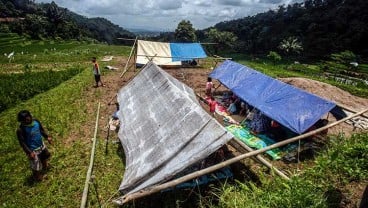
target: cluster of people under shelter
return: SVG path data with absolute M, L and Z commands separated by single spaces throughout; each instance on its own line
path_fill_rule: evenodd
M 210 113 L 215 116 L 216 113 L 225 116 L 238 115 L 243 119 L 239 122 L 234 122 L 235 124 L 239 124 L 247 127 L 254 135 L 261 134 L 265 134 L 278 141 L 296 136 L 298 135 L 276 121 L 270 118 L 265 115 L 258 109 L 252 106 L 240 98 L 230 91 L 220 92 L 215 92 L 221 85 L 220 83 L 216 88 L 211 77 L 208 76 L 205 91 L 205 99 L 208 105 L 209 105 Z M 328 119 L 321 119 L 317 122 L 309 129 L 306 131 L 311 131 L 317 128 L 323 127 L 328 124 Z M 328 132 L 322 132 L 322 134 L 326 134 Z

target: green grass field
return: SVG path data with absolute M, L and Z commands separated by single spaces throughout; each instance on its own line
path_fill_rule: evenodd
M 63 82 L 17 103 L 0 113 L 0 207 L 78 207 L 81 200 L 86 174 L 88 168 L 93 134 L 85 134 L 94 130 L 98 101 L 102 96 L 102 89 L 97 89 L 90 94 L 96 100 L 86 99 L 93 82 L 89 61 L 91 56 L 101 57 L 105 55 L 128 56 L 130 51 L 129 47 L 102 45 L 73 42 L 31 41 L 12 35 L 0 34 L 0 51 L 5 54 L 15 50 L 15 58 L 10 62 L 3 54 L 0 59 L 1 69 L 0 73 L 23 72 L 27 65 L 31 65 L 29 74 L 49 70 L 60 71 L 72 69 L 77 69 L 81 71 Z M 211 185 L 206 194 L 196 189 L 184 194 L 172 193 L 164 195 L 165 199 L 160 199 L 161 203 L 160 207 L 337 207 L 339 202 L 337 196 L 330 194 L 332 190 L 338 190 L 349 195 L 348 185 L 354 184 L 368 184 L 368 133 L 354 135 L 352 138 L 335 137 L 325 150 L 320 153 L 313 166 L 307 168 L 289 181 L 282 180 L 259 171 L 261 183 L 240 181 L 233 183 L 215 186 Z M 31 174 L 26 157 L 19 145 L 14 132 L 17 128 L 16 113 L 23 109 L 29 109 L 45 126 L 54 140 L 54 144 L 48 147 L 52 154 L 51 163 L 53 167 L 47 174 L 47 179 L 39 183 L 33 183 L 30 179 Z M 91 185 L 88 200 L 88 207 L 99 207 L 98 200 L 105 207 L 114 207 L 110 200 L 115 195 L 122 179 L 124 163 L 120 146 L 111 142 L 108 146 L 108 155 L 105 154 L 105 144 L 104 135 L 99 131 L 93 173 L 97 185 L 98 197 L 95 192 L 95 187 Z M 240 63 L 244 63 L 272 76 L 302 76 L 299 72 L 287 71 L 283 69 L 285 65 L 273 65 L 264 61 L 250 61 L 243 59 L 237 59 Z M 144 205 L 154 206 L 157 202 L 153 200 Z M 195 195 L 195 201 L 188 200 L 189 195 Z M 134 203 L 127 207 L 136 207 Z

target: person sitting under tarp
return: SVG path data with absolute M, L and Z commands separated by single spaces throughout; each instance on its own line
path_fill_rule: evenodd
M 239 115 L 242 116 L 247 116 L 248 112 L 248 105 L 243 101 L 240 102 L 240 106 Z
M 270 127 L 270 122 L 269 118 L 262 114 L 262 112 L 257 109 L 254 109 L 254 112 L 253 117 L 247 124 L 253 134 L 256 134 L 266 132 Z
M 285 127 L 284 127 L 276 121 L 275 120 L 271 120 L 269 131 L 268 130 L 267 135 L 271 138 L 272 138 L 276 141 L 280 141 L 286 139 L 287 137 L 287 132 L 285 131 Z
M 237 109 L 236 102 L 233 98 L 230 98 L 229 106 L 228 106 L 227 110 L 230 115 L 234 115 L 233 114 L 237 113 Z

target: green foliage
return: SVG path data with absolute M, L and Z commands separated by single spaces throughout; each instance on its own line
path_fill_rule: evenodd
M 226 186 L 220 195 L 220 202 L 218 207 L 266 207 L 286 207 L 328 207 L 324 202 L 323 190 L 310 181 L 307 181 L 302 178 L 296 177 L 289 181 L 286 181 L 279 178 L 272 181 L 263 178 L 261 186 L 251 182 L 243 184 L 242 183 L 238 183 L 237 187 L 231 186 Z
M 91 57 L 96 56 L 98 59 L 106 55 L 117 54 L 129 56 L 130 51 L 130 47 L 122 46 L 112 46 L 101 44 L 96 44 L 89 41 L 76 41 L 50 40 L 38 41 L 30 40 L 24 37 L 19 36 L 15 34 L 8 34 L 0 33 L 0 63 L 9 63 L 8 58 L 2 54 L 14 52 L 14 59 L 12 63 L 24 65 L 23 63 L 39 65 L 34 70 L 42 67 L 42 71 L 45 67 L 52 68 L 60 65 L 71 65 L 68 63 L 77 62 L 89 62 Z M 0 67 L 0 72 L 4 71 L 11 72 L 20 72 L 20 66 L 13 70 L 16 65 L 7 65 L 1 68 Z M 51 64 L 54 66 L 40 66 L 40 64 Z
M 282 59 L 280 55 L 276 52 L 272 51 L 271 50 L 267 56 L 268 58 L 272 60 L 274 64 L 275 64 L 281 60 Z
M 298 40 L 296 37 L 289 37 L 287 38 L 282 40 L 279 46 L 279 49 L 283 50 L 286 54 L 290 54 L 295 53 L 299 54 L 303 49 L 302 45 Z
M 286 181 L 280 178 L 272 179 L 261 178 L 262 185 L 258 185 L 252 182 L 246 183 L 238 183 L 237 186 L 228 185 L 216 193 L 220 198 L 219 207 L 307 207 L 324 207 L 339 206 L 340 202 L 338 197 L 334 196 L 334 192 L 351 181 L 364 181 L 368 179 L 368 155 L 367 151 L 368 147 L 368 133 L 354 135 L 350 138 L 341 137 L 334 139 L 326 153 L 322 153 L 316 160 L 316 166 L 306 171 L 298 176 L 293 177 L 290 181 Z
M 213 46 L 215 54 L 218 54 L 218 51 L 221 50 L 228 49 L 232 49 L 234 46 L 236 42 L 237 38 L 233 33 L 225 31 L 223 32 L 218 31 L 216 28 L 211 28 L 206 34 L 210 42 L 215 43 Z
M 193 26 L 189 20 L 182 20 L 178 25 L 175 31 L 174 37 L 175 35 L 175 40 L 179 42 L 195 42 L 197 38 L 196 37 L 195 30 L 193 27 Z
M 0 172 L 2 179 L 0 182 L 1 192 L 0 204 L 4 207 L 75 207 L 80 201 L 79 195 L 83 190 L 84 178 L 88 161 L 82 158 L 88 158 L 88 145 L 83 145 L 83 140 L 78 140 L 69 146 L 65 146 L 65 142 L 71 134 L 72 129 L 79 128 L 81 124 L 87 119 L 92 119 L 86 112 L 87 103 L 83 102 L 83 94 L 84 86 L 90 82 L 90 71 L 86 70 L 73 78 L 63 83 L 58 87 L 37 96 L 0 114 L 0 119 L 2 123 L 0 130 L 1 141 L 0 152 L 4 153 L 0 160 L 1 167 Z M 16 113 L 23 109 L 28 109 L 39 119 L 48 130 L 54 141 L 54 145 L 49 147 L 52 154 L 51 164 L 53 165 L 53 169 L 48 172 L 48 179 L 39 184 L 32 184 L 29 179 L 31 174 L 28 166 L 27 159 L 21 149 L 15 136 L 15 130 L 18 124 L 16 120 Z
M 8 70 L 15 72 L 23 73 L 23 70 L 31 71 L 30 76 L 36 77 L 37 82 L 54 82 L 47 76 L 41 79 L 40 74 L 62 74 L 67 71 L 79 73 L 66 81 L 52 88 L 14 106 L 0 113 L 0 136 L 1 140 L 0 151 L 2 155 L 0 159 L 0 173 L 1 177 L 0 184 L 0 207 L 74 207 L 79 206 L 89 160 L 91 147 L 91 135 L 86 134 L 86 128 L 92 128 L 90 122 L 94 122 L 96 118 L 97 100 L 99 100 L 103 89 L 94 89 L 90 92 L 93 79 L 89 65 L 91 55 L 97 56 L 99 60 L 104 55 L 121 55 L 128 56 L 130 51 L 127 47 L 112 46 L 70 42 L 61 43 L 54 43 L 53 47 L 57 48 L 56 52 L 50 48 L 48 54 L 44 54 L 44 50 L 50 47 L 48 40 L 42 44 L 38 41 L 32 41 L 27 45 L 29 50 L 36 54 L 40 61 L 27 62 L 28 57 L 16 58 L 16 63 L 9 64 L 6 62 L 1 64 L 1 76 L 7 75 Z M 16 118 L 17 113 L 24 109 L 30 110 L 35 117 L 40 120 L 54 140 L 54 144 L 48 146 L 52 155 L 51 162 L 52 168 L 47 173 L 47 179 L 38 184 L 32 182 L 27 158 L 20 147 L 15 135 L 15 131 L 18 125 Z M 99 132 L 93 173 L 96 177 L 96 182 L 99 193 L 99 198 L 104 205 L 112 205 L 110 199 L 117 190 L 121 181 L 121 173 L 124 168 L 122 162 L 123 154 L 120 146 L 110 141 L 108 148 L 109 154 L 105 155 L 105 131 Z M 98 206 L 97 199 L 93 185 L 91 185 L 88 200 L 88 207 Z M 6 48 L 18 51 L 18 46 L 12 46 L 8 42 Z M 93 97 L 92 103 L 85 95 L 90 93 Z M 15 73 L 10 75 L 21 78 L 21 74 Z M 116 140 L 116 134 L 111 134 L 110 139 Z M 118 64 L 114 58 L 109 64 Z M 26 85 L 24 91 L 28 90 L 30 85 Z M 48 72 L 51 67 L 55 72 Z M 7 95 L 10 96 L 10 92 L 7 88 Z M 72 50 L 73 54 L 66 56 Z M 104 63 L 100 63 L 102 69 Z M 3 85 L 0 89 L 2 94 Z M 101 113 L 100 117 L 106 116 Z M 0 38 L 4 36 L 0 33 Z M 1 46 L 0 50 L 5 50 Z M 17 83 L 21 82 L 18 78 Z
M 341 136 L 333 139 L 327 152 L 321 156 L 316 160 L 316 172 L 320 172 L 324 171 L 328 177 L 330 177 L 336 182 L 343 183 L 347 183 L 353 181 L 365 180 L 368 179 L 368 151 L 368 133 L 364 133 L 362 134 L 357 134 L 353 135 L 350 139 L 345 139 Z
M 335 73 L 341 73 L 345 71 L 350 71 L 357 70 L 358 66 L 354 66 L 350 63 L 355 62 L 357 62 L 357 58 L 355 54 L 352 52 L 347 50 L 338 53 L 334 53 L 330 55 L 330 57 L 331 61 L 328 61 L 324 62 L 323 68 L 325 71 L 329 71 Z
M 281 5 L 277 9 L 234 20 L 221 22 L 215 25 L 217 30 L 231 32 L 238 37 L 238 51 L 254 54 L 267 54 L 268 52 L 277 48 L 282 40 L 290 36 L 298 37 L 303 44 L 303 55 L 305 55 L 310 59 L 317 60 L 324 56 L 325 57 L 332 53 L 344 50 L 349 50 L 355 53 L 366 56 L 368 45 L 365 40 L 367 36 L 367 27 L 368 23 L 366 13 L 368 9 L 368 5 L 365 0 L 337 0 L 333 1 L 327 0 L 305 0 L 298 3 L 287 5 Z
M 351 63 L 351 62 L 355 62 L 357 61 L 357 57 L 356 56 L 353 52 L 347 50 L 339 53 L 337 53 L 331 54 L 331 58 L 334 62 L 347 65 Z
M 70 69 L 61 71 L 47 71 L 34 73 L 30 72 L 31 65 L 25 65 L 25 73 L 15 74 L 0 74 L 0 88 L 2 89 L 0 93 L 0 112 L 1 112 L 11 107 L 15 106 L 21 102 L 26 100 L 36 95 L 46 91 L 52 88 L 69 79 L 79 73 L 82 69 L 74 68 Z
M 14 32 L 20 35 L 29 35 L 31 38 L 40 40 L 46 38 L 70 40 L 71 39 L 84 40 L 88 38 L 111 44 L 113 43 L 118 44 L 119 42 L 118 37 L 133 37 L 135 35 L 103 18 L 87 18 L 72 12 L 64 8 L 59 7 L 55 2 L 38 4 L 33 1 L 19 0 L 14 2 L 8 1 L 4 4 L 1 0 L 0 8 L 5 8 L 6 13 L 1 12 L 0 17 L 10 17 L 15 19 L 7 23 L 1 23 L 7 26 L 1 26 L 0 31 L 7 32 Z

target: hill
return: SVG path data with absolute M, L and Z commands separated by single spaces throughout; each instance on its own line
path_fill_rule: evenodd
M 0 27 L 0 32 L 12 32 L 17 33 L 20 35 L 27 35 L 34 39 L 39 39 L 48 38 L 69 40 L 67 39 L 85 40 L 92 39 L 111 44 L 118 44 L 119 42 L 116 38 L 125 37 L 130 38 L 135 36 L 134 34 L 118 26 L 103 18 L 89 18 L 79 15 L 64 8 L 58 6 L 55 2 L 38 4 L 33 1 L 27 0 L 0 0 L 0 20 L 2 23 Z
M 311 57 L 319 58 L 330 54 L 336 52 L 347 50 L 353 51 L 354 53 L 367 56 L 368 52 L 368 48 L 367 41 L 363 41 L 368 34 L 368 17 L 367 12 L 368 6 L 368 2 L 364 0 L 306 0 L 302 3 L 297 3 L 285 6 L 281 5 L 278 9 L 265 12 L 235 20 L 220 22 L 214 26 L 217 30 L 232 32 L 238 37 L 237 50 L 239 51 L 256 54 L 259 53 L 265 54 L 272 50 L 277 50 L 281 42 L 288 37 L 295 37 L 300 43 L 303 49 L 302 54 Z

